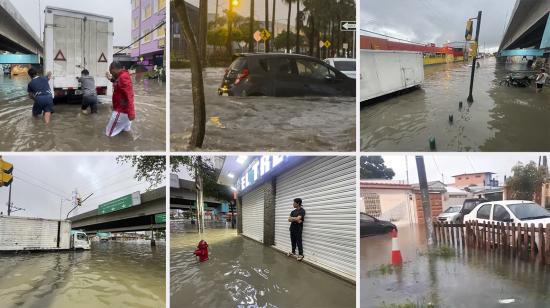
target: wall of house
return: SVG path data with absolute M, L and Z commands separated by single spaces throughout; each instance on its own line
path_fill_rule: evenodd
M 455 181 L 454 186 L 457 187 L 466 187 L 471 185 L 475 185 L 480 186 L 489 185 L 490 181 L 490 175 L 488 174 L 478 173 L 480 174 L 473 174 L 463 175 L 456 177 L 454 177 Z
M 431 209 L 432 215 L 432 219 L 434 222 L 436 218 L 443 210 L 443 197 L 442 193 L 429 193 L 429 198 Z M 422 199 L 419 191 L 415 193 L 415 198 L 416 210 L 418 219 L 418 223 L 425 223 L 423 207 L 422 206 Z
M 391 221 L 396 225 L 412 223 L 417 221 L 414 209 L 414 200 L 410 200 L 409 194 L 413 192 L 409 190 L 395 189 L 361 189 L 362 206 L 361 211 L 381 219 Z M 379 203 L 379 209 L 373 209 L 373 206 L 377 199 Z

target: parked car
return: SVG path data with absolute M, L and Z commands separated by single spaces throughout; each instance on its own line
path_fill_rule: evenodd
M 537 226 L 541 224 L 545 225 L 550 223 L 550 212 L 546 209 L 538 204 L 531 201 L 517 200 L 506 200 L 504 201 L 491 201 L 479 204 L 468 214 L 464 216 L 464 222 L 475 221 L 481 223 L 498 223 L 498 222 L 523 224 L 534 224 Z M 523 234 L 517 234 L 516 237 L 520 246 L 523 241 Z M 535 238 L 535 243 L 538 243 L 539 238 Z M 530 238 L 528 242 L 530 243 Z
M 397 228 L 392 222 L 380 220 L 370 215 L 361 212 L 360 221 L 360 236 L 363 237 L 388 233 Z
M 324 60 L 325 62 L 326 63 L 340 71 L 350 78 L 355 79 L 356 79 L 356 59 L 352 58 L 328 58 Z
M 462 215 L 460 213 L 461 208 L 462 210 L 462 205 L 458 205 L 456 206 L 452 206 L 448 207 L 445 211 L 438 215 L 437 219 L 439 222 L 456 223 L 461 222 Z
M 464 221 L 463 219 L 465 215 L 469 214 L 477 205 L 481 203 L 488 202 L 489 200 L 482 198 L 473 198 L 469 199 L 465 199 L 463 203 L 462 207 L 460 211 L 460 214 L 457 221 L 458 222 L 460 223 Z
M 218 95 L 241 96 L 277 96 L 282 97 L 305 96 L 355 96 L 356 91 L 355 80 L 348 77 L 344 74 L 319 59 L 303 55 L 293 54 L 267 53 L 269 54 L 246 53 L 236 55 L 234 60 L 225 73 L 220 87 L 218 91 Z

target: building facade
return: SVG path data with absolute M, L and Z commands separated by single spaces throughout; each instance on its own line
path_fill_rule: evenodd
M 137 63 L 146 67 L 150 70 L 155 66 L 164 66 L 165 62 L 166 22 L 166 0 L 132 0 L 132 42 L 134 42 L 131 49 L 131 56 L 135 59 Z
M 248 157 L 239 172 L 230 172 L 233 177 L 233 186 L 237 192 L 238 233 L 246 237 L 285 253 L 291 251 L 291 247 L 288 217 L 293 209 L 293 198 L 303 199 L 303 207 L 306 212 L 303 228 L 304 262 L 332 273 L 349 281 L 355 281 L 356 205 L 355 189 L 356 165 L 354 157 L 302 157 L 279 155 Z M 227 164 L 233 163 L 227 160 Z M 226 172 L 224 167 L 222 173 Z
M 498 186 L 498 181 L 494 180 L 491 176 L 495 173 L 489 172 L 482 172 L 478 173 L 473 173 L 461 174 L 453 176 L 455 182 L 452 186 L 461 188 L 471 186 Z

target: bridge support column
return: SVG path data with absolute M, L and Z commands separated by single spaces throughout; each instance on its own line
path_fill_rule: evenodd
M 156 246 L 156 244 L 154 236 L 154 231 L 155 230 L 151 229 L 151 246 Z

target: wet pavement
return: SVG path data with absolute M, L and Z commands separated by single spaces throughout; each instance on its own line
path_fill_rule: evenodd
M 151 247 L 147 240 L 121 242 L 93 242 L 90 251 L 37 253 L 7 254 L 0 255 L 0 307 L 38 307 L 42 308 L 55 307 L 88 307 L 92 308 L 111 307 L 134 307 L 159 308 L 165 306 L 165 242 L 157 241 L 157 247 Z
M 535 93 L 534 83 L 528 88 L 519 88 L 500 86 L 498 82 L 512 72 L 525 72 L 527 68 L 525 63 L 511 64 L 497 64 L 495 58 L 480 59 L 481 66 L 476 72 L 473 96 L 475 101 L 470 106 L 467 101 L 471 69 L 466 63 L 459 63 L 425 66 L 425 81 L 421 88 L 401 95 L 393 95 L 389 99 L 362 107 L 360 113 L 361 149 L 371 151 L 429 151 L 429 139 L 434 136 L 438 151 L 550 151 L 550 87 L 546 86 L 541 94 Z M 454 123 L 450 124 L 447 117 L 452 113 L 454 118 Z M 463 108 L 459 111 L 459 101 L 463 102 Z
M 455 254 L 448 257 L 437 257 L 425 255 L 426 245 L 424 225 L 399 226 L 399 247 L 402 253 L 404 262 L 403 267 L 390 271 L 383 268 L 391 262 L 391 236 L 385 235 L 363 238 L 360 243 L 361 263 L 360 273 L 361 285 L 361 307 L 382 307 L 394 305 L 413 304 L 406 307 L 425 307 L 430 303 L 435 305 L 431 307 L 550 307 L 550 301 L 550 268 L 542 266 L 538 262 L 522 260 L 494 252 L 474 249 L 468 251 L 456 249 Z
M 288 257 L 272 248 L 266 247 L 255 241 L 237 235 L 235 229 L 208 229 L 202 238 L 197 232 L 186 232 L 180 223 L 171 223 L 171 250 L 170 254 L 171 270 L 171 307 L 234 307 L 238 308 L 261 307 L 355 307 L 355 285 L 337 278 L 322 271 Z M 210 260 L 200 264 L 192 253 L 201 238 L 209 243 Z
M 33 118 L 31 113 L 33 101 L 27 97 L 27 84 L 30 79 L 26 76 L 0 76 L 0 123 L 3 127 L 0 131 L 0 151 L 165 151 L 166 144 L 166 106 L 165 83 L 141 78 L 133 79 L 134 83 L 136 118 L 132 125 L 132 131 L 110 138 L 105 135 L 105 129 L 111 113 L 111 98 L 106 96 L 100 97 L 104 103 L 98 105 L 98 114 L 92 115 L 81 114 L 79 104 L 61 104 L 56 106 L 50 125 L 45 125 L 41 118 L 37 119 Z
M 355 151 L 356 127 L 355 121 L 356 107 L 355 98 L 325 97 L 278 98 L 272 97 L 232 97 L 218 96 L 217 91 L 222 79 L 225 69 L 221 68 L 207 68 L 204 73 L 207 120 L 203 150 L 210 151 Z M 174 70 L 171 73 L 171 148 L 176 151 L 187 150 L 193 123 L 193 112 L 190 70 Z

